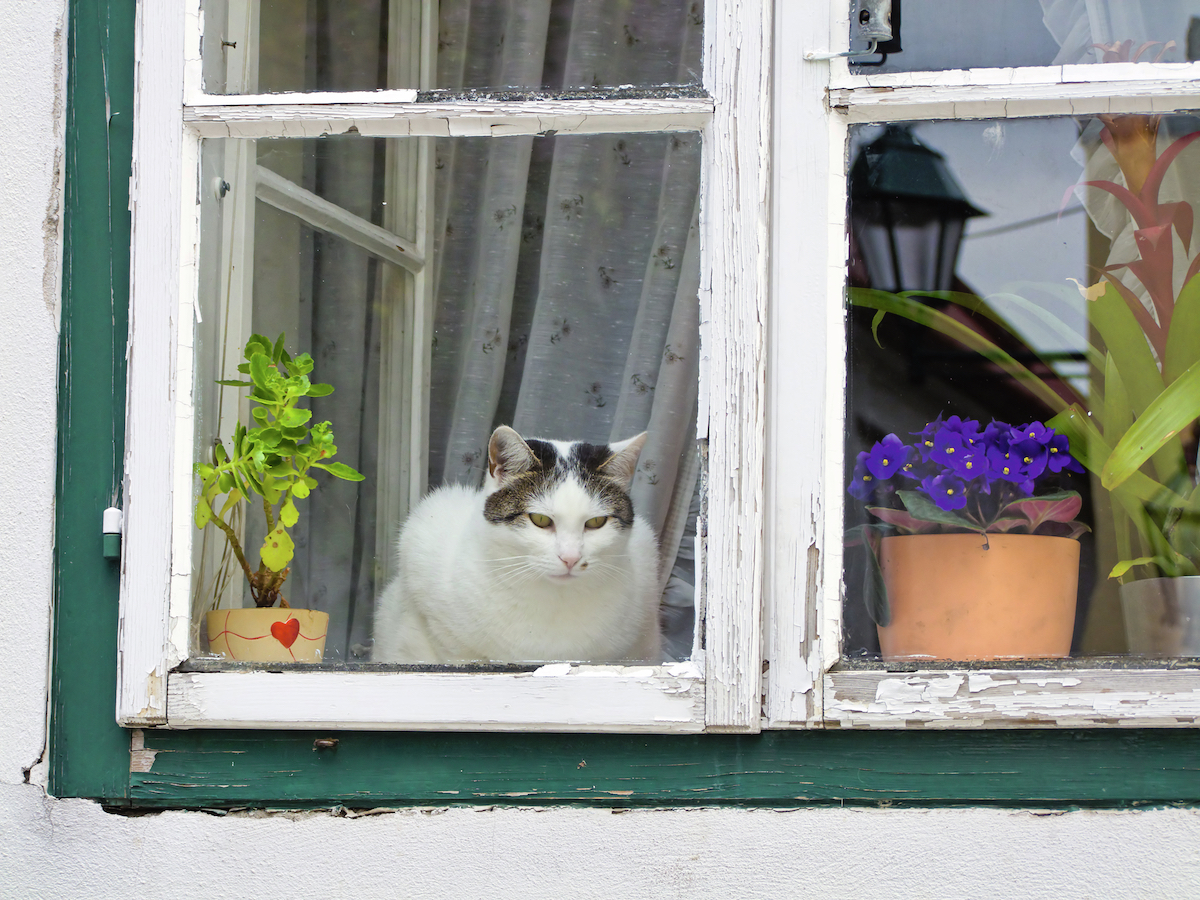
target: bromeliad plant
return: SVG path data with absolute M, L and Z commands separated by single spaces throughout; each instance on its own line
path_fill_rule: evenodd
M 1039 534 L 1076 538 L 1088 528 L 1075 519 L 1083 503 L 1078 492 L 1067 490 L 1047 490 L 1063 471 L 1084 471 L 1070 453 L 1068 437 L 1036 421 L 1017 428 L 995 420 L 981 430 L 979 421 L 952 416 L 944 421 L 939 415 L 907 444 L 891 433 L 870 450 L 859 453 L 848 490 L 879 522 L 850 529 L 848 544 L 866 544 L 869 560 L 865 598 L 874 622 L 885 627 L 891 621 L 879 560 L 881 538 L 895 534 L 994 533 Z
M 255 428 L 237 423 L 229 452 L 219 439 L 215 445 L 212 463 L 195 466 L 202 483 L 194 514 L 197 529 L 213 523 L 224 534 L 249 583 L 251 595 L 258 607 L 290 606 L 280 593 L 296 548 L 287 530 L 297 524 L 300 515 L 295 501 L 304 499 L 318 485 L 312 470 L 319 469 L 346 480 L 361 481 L 364 476 L 346 464 L 330 461 L 337 451 L 329 421 L 308 426 L 312 412 L 297 405 L 306 398 L 327 396 L 333 392 L 332 385 L 309 382 L 314 360 L 306 353 L 293 358 L 286 353 L 283 333 L 274 344 L 262 335 L 253 335 L 247 343 L 244 354 L 247 361 L 237 368 L 251 379 L 217 382 L 232 387 L 249 388 Z M 236 509 L 253 495 L 261 498 L 268 534 L 260 548 L 258 569 L 252 570 L 231 520 Z

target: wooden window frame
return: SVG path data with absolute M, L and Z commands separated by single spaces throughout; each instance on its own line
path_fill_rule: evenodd
M 909 731 L 837 730 L 693 736 L 423 733 L 125 729 L 112 716 L 116 689 L 119 565 L 103 557 L 99 531 L 102 510 L 116 499 L 122 478 L 130 237 L 128 212 L 132 140 L 134 3 L 71 0 L 66 132 L 62 326 L 59 358 L 58 489 L 55 510 L 55 583 L 49 711 L 48 791 L 54 797 L 92 798 L 112 809 L 267 807 L 338 807 L 567 804 L 606 807 L 734 804 L 740 807 L 797 807 L 980 805 L 1055 810 L 1065 806 L 1110 809 L 1200 803 L 1200 732 L 1180 728 Z M 316 750 L 315 737 L 339 740 L 337 749 Z
M 703 97 L 419 102 L 414 91 L 343 94 L 204 95 L 201 87 L 200 3 L 141 4 L 136 28 L 135 125 L 131 202 L 133 221 L 124 498 L 125 529 L 120 608 L 117 721 L 126 726 L 287 728 L 320 725 L 388 729 L 464 728 L 477 730 L 754 731 L 760 727 L 761 592 L 764 443 L 764 331 L 767 293 L 770 3 L 766 0 L 711 0 L 707 4 Z M 192 333 L 197 285 L 199 148 L 202 137 L 314 136 L 354 130 L 365 136 L 568 134 L 685 130 L 703 134 L 701 303 L 702 351 L 698 438 L 705 448 L 709 487 L 702 557 L 703 654 L 686 664 L 652 667 L 546 666 L 533 673 L 421 673 L 350 670 L 287 671 L 270 675 L 270 690 L 249 690 L 256 673 L 178 671 L 189 650 L 192 471 Z

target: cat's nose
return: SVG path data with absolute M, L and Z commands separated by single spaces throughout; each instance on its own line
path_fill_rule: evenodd
M 560 560 L 564 563 L 568 573 L 572 570 L 575 565 L 581 560 L 581 554 L 572 554 L 560 553 L 559 556 Z

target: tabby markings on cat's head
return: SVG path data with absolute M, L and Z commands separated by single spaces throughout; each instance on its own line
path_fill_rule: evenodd
M 628 490 L 640 451 L 645 439 L 645 433 L 614 445 L 598 445 L 585 442 L 562 443 L 536 439 L 523 440 L 512 428 L 501 426 L 494 432 L 489 445 L 489 472 L 486 485 L 490 492 L 485 501 L 484 514 L 487 520 L 496 524 L 525 522 L 531 506 L 538 498 L 546 496 L 569 479 L 575 479 L 599 504 L 615 525 L 626 529 L 632 525 L 634 513 Z

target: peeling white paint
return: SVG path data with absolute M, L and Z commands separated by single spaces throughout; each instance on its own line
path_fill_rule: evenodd
M 917 676 L 912 676 L 901 679 L 888 679 L 880 681 L 876 689 L 876 702 L 889 703 L 924 703 L 935 700 L 955 696 L 965 679 L 960 675 L 948 675 L 944 677 L 930 679 Z
M 1102 727 L 1137 725 L 1148 727 L 1179 727 L 1200 725 L 1200 670 L 1076 670 L 1070 675 L 1041 672 L 996 670 L 952 673 L 932 672 L 899 675 L 882 671 L 834 671 L 824 677 L 827 720 L 843 727 L 904 727 L 918 724 L 939 727 L 1019 727 L 1023 726 Z
M 991 688 L 1009 685 L 1019 683 L 1014 679 L 999 679 L 993 678 L 989 673 L 975 673 L 973 672 L 968 674 L 968 687 L 970 692 L 973 693 Z

